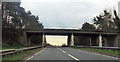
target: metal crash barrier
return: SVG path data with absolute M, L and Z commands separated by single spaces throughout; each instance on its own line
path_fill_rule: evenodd
M 0 56 L 4 56 L 3 57 L 7 55 L 11 55 L 22 52 L 23 51 L 31 50 L 34 49 L 41 48 L 41 46 L 36 46 L 34 47 L 30 47 L 18 49 L 10 49 L 4 50 L 0 50 Z
M 73 47 L 82 48 L 87 48 L 96 49 L 100 49 L 111 50 L 116 51 L 114 50 L 119 50 L 120 52 L 120 48 L 118 47 L 105 47 L 93 46 L 75 46 Z

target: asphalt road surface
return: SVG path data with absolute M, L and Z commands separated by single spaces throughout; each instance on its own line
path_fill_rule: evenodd
M 109 56 L 99 54 L 90 52 L 83 51 L 75 49 L 64 47 L 59 47 L 61 48 L 55 47 L 46 47 L 48 48 L 44 48 L 44 49 L 37 53 L 33 56 L 26 60 L 29 60 L 27 61 L 32 60 L 73 60 L 77 61 L 84 60 L 119 60 L 117 58 Z

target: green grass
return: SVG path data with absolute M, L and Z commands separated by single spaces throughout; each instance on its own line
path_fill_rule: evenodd
M 0 55 L 0 62 L 2 61 L 2 57 Z
M 2 48 L 0 45 L 0 50 L 11 49 L 18 49 L 27 47 L 28 46 L 25 46 L 17 42 L 10 44 L 8 43 L 10 42 L 2 42 Z M 28 47 L 41 46 L 39 45 L 41 44 L 31 44 L 32 45 Z M 11 40 L 11 42 L 12 42 L 12 41 Z
M 3 61 L 8 60 L 23 60 L 23 58 L 29 57 L 35 53 L 36 52 L 42 49 L 43 48 L 37 48 L 39 49 L 30 50 L 21 52 L 13 55 L 9 55 L 2 58 Z
M 2 50 L 9 49 L 18 49 L 26 47 L 20 44 L 16 43 L 12 45 L 10 45 L 7 43 L 2 43 Z
M 18 49 L 27 47 L 28 46 L 24 46 L 19 44 L 13 45 L 3 44 L 2 46 L 2 50 L 9 49 Z M 41 45 L 32 45 L 28 47 L 40 46 Z
M 100 49 L 96 49 L 86 48 L 81 48 L 73 47 L 71 48 L 78 49 L 87 51 L 96 52 L 97 53 L 109 55 L 118 57 L 120 52 L 120 51 L 116 50 L 115 51 L 111 50 Z

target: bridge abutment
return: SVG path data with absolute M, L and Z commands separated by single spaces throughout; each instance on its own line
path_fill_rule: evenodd
M 20 36 L 19 37 L 19 41 L 22 45 L 27 46 L 27 36 L 26 32 L 22 32 Z

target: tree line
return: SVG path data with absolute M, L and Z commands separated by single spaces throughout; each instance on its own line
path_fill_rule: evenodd
M 93 19 L 93 23 L 91 23 L 85 22 L 82 26 L 81 30 L 84 31 L 99 31 L 110 32 L 114 32 L 118 33 L 119 36 L 120 34 L 120 20 L 117 14 L 117 12 L 118 11 L 114 10 L 111 12 L 110 12 L 106 10 L 104 10 L 103 13 L 102 13 L 99 15 L 94 17 Z M 88 46 L 90 46 L 90 38 L 92 38 L 88 35 L 82 35 L 81 33 L 81 36 L 75 36 L 75 45 Z M 98 46 L 96 42 L 95 43 L 93 39 L 91 39 L 92 41 L 92 46 Z M 95 38 L 97 37 L 93 35 L 94 39 Z M 119 38 L 118 41 L 120 40 Z M 119 42 L 118 43 L 119 45 Z M 103 44 L 104 46 L 104 43 Z
M 3 45 L 2 43 L 3 47 L 9 46 L 7 47 L 12 46 L 22 45 L 23 43 L 21 40 L 22 36 L 24 36 L 24 34 L 22 30 L 23 29 L 43 29 L 43 26 L 41 22 L 40 24 L 39 17 L 39 16 L 34 15 L 30 12 L 32 11 L 26 11 L 25 8 L 24 8 L 20 6 L 22 4 L 19 2 L 6 2 L 2 3 L 2 39 Z M 35 44 L 40 44 L 41 40 L 41 36 L 35 35 L 37 36 L 32 36 L 31 39 L 31 43 L 37 45 Z
M 110 11 L 104 10 L 104 12 L 99 15 L 95 17 L 94 16 L 93 23 L 94 24 L 91 24 L 87 22 L 83 24 L 82 29 L 83 30 L 98 30 L 101 31 L 99 30 L 104 31 L 120 31 L 120 20 L 115 9 L 113 12 L 113 13 L 108 12 Z
M 7 28 L 22 29 L 26 29 L 24 28 L 31 29 L 42 29 L 43 27 L 42 23 L 41 23 L 37 20 L 39 20 L 39 17 L 34 15 L 32 15 L 31 11 L 24 11 L 26 10 L 22 7 L 20 7 L 20 4 L 22 3 L 18 2 L 11 2 L 13 3 L 9 2 L 11 3 L 6 2 L 8 3 L 3 3 L 2 8 L 2 17 L 3 15 L 2 20 L 3 20 L 2 23 L 2 28 Z

